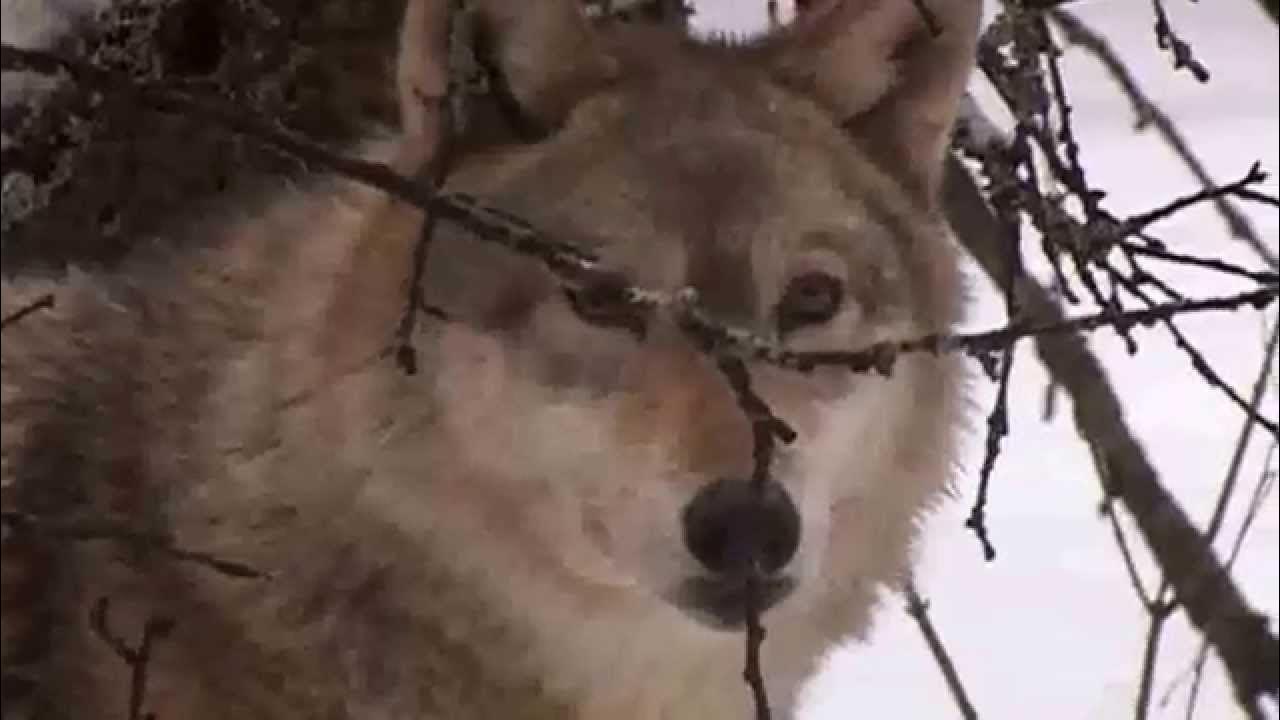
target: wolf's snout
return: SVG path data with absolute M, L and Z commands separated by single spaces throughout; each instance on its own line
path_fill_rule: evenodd
M 800 517 L 792 500 L 781 485 L 770 481 L 759 489 L 743 479 L 720 479 L 702 488 L 686 507 L 682 518 L 685 542 L 689 550 L 707 570 L 718 574 L 743 575 L 754 565 L 765 573 L 775 573 L 789 562 L 797 550 L 800 534 Z

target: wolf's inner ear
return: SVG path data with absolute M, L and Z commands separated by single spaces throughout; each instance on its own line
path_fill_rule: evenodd
M 541 134 L 560 126 L 576 102 L 615 74 L 615 63 L 604 50 L 578 0 L 474 0 L 465 5 L 475 32 L 477 58 L 496 74 L 497 90 L 520 116 L 520 120 Z M 403 126 L 408 137 L 431 138 L 440 131 L 434 101 L 446 91 L 448 70 L 448 9 L 452 0 L 409 0 L 402 29 L 398 77 Z
M 943 159 L 958 102 L 974 64 L 975 45 L 981 14 L 981 0 L 829 0 L 810 4 L 775 47 L 774 65 L 784 82 L 809 92 L 840 118 L 855 139 L 894 175 L 907 178 L 910 190 L 931 202 L 941 177 Z

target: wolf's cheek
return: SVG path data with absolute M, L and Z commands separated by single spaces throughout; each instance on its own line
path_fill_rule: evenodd
M 801 582 L 814 580 L 831 571 L 826 565 L 831 552 L 833 507 L 844 501 L 868 496 L 871 484 L 885 481 L 877 471 L 888 451 L 887 427 L 892 427 L 890 402 L 893 391 L 893 384 L 877 376 L 845 381 L 843 392 L 834 397 L 826 395 L 811 400 L 803 406 L 792 405 L 792 423 L 798 434 L 796 441 L 780 455 L 775 475 L 792 495 L 801 516 L 801 542 L 793 567 Z
M 445 423 L 450 430 L 462 437 L 474 435 L 483 436 L 494 430 L 487 426 L 500 409 L 510 389 L 507 382 L 509 371 L 508 364 L 498 341 L 483 333 L 460 324 L 450 323 L 441 328 L 438 343 L 438 365 L 435 376 L 435 392 Z
M 649 595 L 658 595 L 663 587 L 689 569 L 678 531 L 678 503 L 676 498 L 651 483 L 637 489 L 628 473 L 621 473 L 616 476 L 602 479 L 602 485 L 592 497 L 583 499 L 577 506 L 582 537 L 597 556 L 609 566 L 610 573 Z

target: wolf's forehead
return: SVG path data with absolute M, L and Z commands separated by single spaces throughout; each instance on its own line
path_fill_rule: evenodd
M 627 227 L 648 233 L 652 241 L 673 244 L 690 252 L 736 255 L 749 250 L 751 245 L 815 227 L 841 226 L 850 215 L 850 202 L 830 158 L 785 133 L 744 123 L 736 119 L 708 120 L 669 116 L 665 127 L 634 134 L 625 132 L 614 142 L 606 143 L 576 189 L 591 210 L 581 219 L 613 225 L 619 232 L 615 238 L 631 240 Z
M 625 107 L 623 116 L 629 130 L 638 134 L 649 133 L 695 134 L 701 129 L 712 127 L 727 130 L 732 128 L 749 129 L 767 133 L 780 130 L 787 114 L 800 98 L 776 84 L 773 74 L 748 57 L 729 50 L 692 46 L 668 53 L 632 53 L 625 57 L 614 88 Z
M 711 230 L 758 225 L 770 214 L 796 212 L 807 196 L 830 205 L 835 199 L 836 174 L 832 154 L 824 150 L 842 131 L 816 105 L 777 85 L 768 72 L 725 48 L 700 48 L 688 53 L 673 53 L 660 61 L 646 55 L 647 66 L 637 79 L 622 81 L 615 130 L 618 155 L 629 157 L 625 173 L 649 188 L 649 199 L 663 210 L 678 209 L 673 215 L 685 229 L 704 236 Z M 841 141 L 843 150 L 852 151 L 853 147 Z
M 713 123 L 703 127 L 688 126 L 680 133 L 649 137 L 614 154 L 582 186 L 583 197 L 577 222 L 585 223 L 599 242 L 600 255 L 646 287 L 693 287 L 699 292 L 701 302 L 710 310 L 729 320 L 749 322 L 755 315 L 781 265 L 779 260 L 801 235 L 816 230 L 844 229 L 856 224 L 856 214 L 830 171 L 820 160 L 766 132 L 732 123 Z
M 648 55 L 624 71 L 618 83 L 586 101 L 555 140 L 530 152 L 541 160 L 527 165 L 511 199 L 524 211 L 591 250 L 647 287 L 697 286 L 709 304 L 749 308 L 752 291 L 790 240 L 811 230 L 847 227 L 851 204 L 838 179 L 840 165 L 829 148 L 840 130 L 813 105 L 776 86 L 764 71 L 720 54 L 696 52 Z M 845 152 L 853 149 L 839 139 Z

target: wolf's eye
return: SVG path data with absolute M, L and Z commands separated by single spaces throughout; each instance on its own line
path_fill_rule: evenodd
M 627 292 L 627 283 L 620 277 L 610 275 L 593 281 L 578 288 L 567 288 L 565 292 L 570 306 L 578 317 L 591 325 L 623 329 L 643 338 L 647 326 L 645 308 L 631 299 Z
M 828 321 L 838 312 L 842 304 L 844 295 L 844 284 L 837 278 L 824 272 L 809 272 L 797 276 L 790 281 L 776 309 L 779 334 L 785 335 L 795 329 Z

